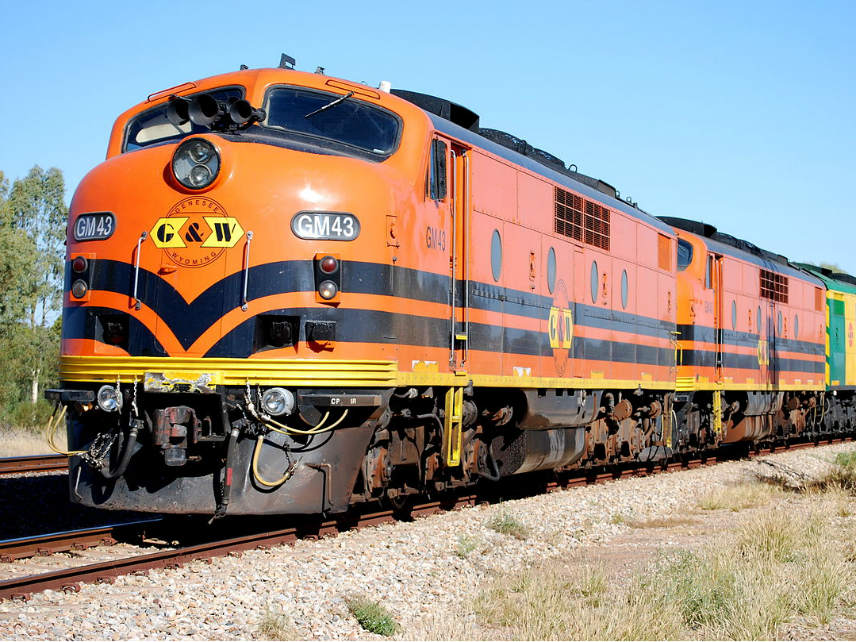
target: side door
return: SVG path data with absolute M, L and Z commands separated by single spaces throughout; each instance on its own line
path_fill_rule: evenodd
M 446 176 L 451 237 L 448 244 L 449 260 L 449 371 L 464 375 L 468 370 L 469 352 L 470 239 L 471 209 L 470 149 L 449 138 L 437 136 L 432 143 L 432 175 L 429 180 L 433 184 L 442 185 L 442 175 Z

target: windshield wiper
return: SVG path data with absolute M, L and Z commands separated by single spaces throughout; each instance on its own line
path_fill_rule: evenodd
M 305 115 L 304 118 L 308 118 L 314 115 L 332 107 L 344 101 L 354 95 L 355 91 L 351 91 L 346 94 L 334 100 L 311 112 Z

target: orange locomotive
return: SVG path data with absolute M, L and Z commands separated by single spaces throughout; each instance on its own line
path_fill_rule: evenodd
M 732 439 L 718 430 L 723 418 L 738 426 L 740 409 L 713 401 L 728 379 L 685 357 L 695 350 L 680 335 L 690 323 L 677 264 L 679 235 L 703 255 L 703 241 L 642 212 L 605 183 L 566 168 L 561 161 L 502 131 L 479 129 L 477 114 L 435 97 L 278 68 L 224 74 L 159 92 L 117 118 L 105 161 L 86 176 L 74 196 L 70 213 L 60 389 L 48 394 L 69 407 L 70 479 L 72 501 L 106 508 L 206 514 L 329 513 L 378 497 L 393 500 L 532 471 L 662 457 Z M 776 435 L 769 423 L 781 415 L 781 396 L 765 410 L 764 430 L 742 432 L 744 440 Z M 706 392 L 700 378 L 675 389 L 695 364 L 714 385 Z M 819 313 L 812 311 L 803 321 L 810 343 Z M 793 410 L 804 417 L 814 397 L 806 393 Z M 805 380 L 804 390 L 821 390 L 820 381 Z

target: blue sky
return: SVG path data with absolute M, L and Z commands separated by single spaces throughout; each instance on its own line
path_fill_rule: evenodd
M 856 274 L 853 213 L 856 140 L 856 37 L 856 1 L 801 2 L 438 2 L 190 2 L 0 2 L 6 27 L 0 45 L 0 169 L 10 178 L 23 176 L 34 163 L 64 170 L 69 196 L 84 174 L 103 159 L 114 117 L 154 91 L 239 67 L 276 66 L 283 51 L 295 56 L 299 69 L 312 71 L 321 64 L 329 74 L 373 84 L 389 79 L 393 86 L 446 96 L 480 113 L 482 126 L 504 129 L 612 184 L 652 214 L 700 219 L 795 260 L 828 261 Z

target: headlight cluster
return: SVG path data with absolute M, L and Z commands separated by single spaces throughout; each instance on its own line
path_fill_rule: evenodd
M 220 157 L 214 145 L 205 139 L 195 137 L 186 140 L 179 145 L 173 157 L 172 168 L 175 178 L 185 187 L 196 190 L 206 187 L 214 181 L 220 169 Z

